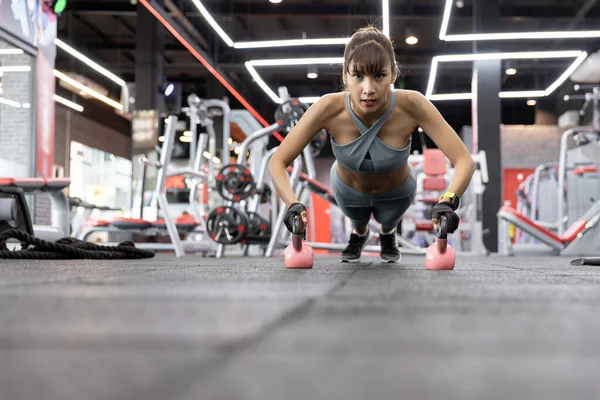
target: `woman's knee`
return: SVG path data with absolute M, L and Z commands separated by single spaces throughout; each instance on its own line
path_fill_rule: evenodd
M 398 218 L 400 219 L 391 219 L 379 220 L 375 219 L 381 226 L 383 230 L 383 231 L 388 232 L 392 230 L 397 227 L 402 219 L 402 217 Z
M 342 202 L 345 199 L 340 199 L 341 201 L 337 203 L 339 208 L 344 215 L 346 217 L 350 219 L 354 227 L 362 227 L 366 226 L 371 218 L 372 213 L 372 209 L 369 207 L 362 207 L 348 206 Z
M 385 228 L 391 229 L 397 226 L 410 206 L 410 202 L 408 198 L 407 201 L 399 201 L 374 209 L 373 213 L 373 217 L 377 223 L 381 224 Z
M 351 219 L 351 223 L 353 227 L 354 228 L 360 231 L 364 230 L 368 225 L 369 223 L 370 218 L 368 219 L 363 219 L 359 220 Z

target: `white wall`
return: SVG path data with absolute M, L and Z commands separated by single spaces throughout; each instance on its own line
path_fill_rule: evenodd
M 18 108 L 0 103 L 0 175 L 6 177 L 30 177 L 30 158 L 34 144 L 33 137 L 33 108 Z M 22 103 L 32 103 L 33 71 L 29 72 L 4 72 L 1 79 L 2 89 L 1 98 Z M 21 55 L 0 55 L 0 66 L 4 67 L 11 66 L 29 66 L 33 68 L 33 58 L 26 54 Z M 13 46 L 4 41 L 0 40 L 0 49 L 13 49 Z

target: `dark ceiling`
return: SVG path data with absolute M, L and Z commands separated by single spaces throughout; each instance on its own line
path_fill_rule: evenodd
M 346 37 L 370 22 L 381 26 L 381 0 L 284 0 L 277 5 L 265 0 L 201 0 L 221 27 L 235 42 L 261 40 Z M 143 6 L 134 0 L 69 0 L 67 11 L 59 19 L 59 37 L 127 81 L 135 81 L 136 43 L 136 12 Z M 277 48 L 239 49 L 228 47 L 209 25 L 191 0 L 164 0 L 164 7 L 197 43 L 227 74 L 237 89 L 271 122 L 274 104 L 254 82 L 244 65 L 245 61 L 256 59 L 324 57 L 342 57 L 343 45 Z M 402 85 L 406 88 L 425 92 L 433 55 L 469 53 L 474 51 L 474 42 L 448 42 L 439 40 L 439 35 L 445 0 L 390 0 L 390 35 L 395 42 L 397 58 L 403 71 Z M 600 25 L 600 0 L 500 0 L 501 31 L 548 31 L 597 29 Z M 169 32 L 165 32 L 164 69 L 166 79 L 183 83 L 184 94 L 195 92 L 204 97 L 212 97 L 215 79 Z M 339 66 L 329 66 L 319 69 L 319 78 L 311 80 L 306 77 L 307 67 L 262 67 L 260 74 L 273 89 L 282 84 L 287 86 L 292 96 L 313 96 L 340 89 Z M 541 61 L 529 60 L 518 62 L 518 74 L 513 77 L 504 77 L 503 90 L 529 90 L 542 89 L 559 76 L 570 63 L 565 60 Z M 494 41 L 478 43 L 496 51 L 586 50 L 590 53 L 599 48 L 600 38 L 591 39 Z M 435 88 L 441 92 L 471 91 L 471 63 L 458 63 L 441 66 Z M 59 49 L 56 68 L 63 70 L 82 73 L 113 91 L 115 86 Z M 464 0 L 462 9 L 454 6 L 448 32 L 453 33 L 472 33 L 472 8 L 471 0 Z M 451 117 L 454 112 L 470 118 L 469 101 L 450 104 L 436 103 Z M 407 28 L 413 29 L 420 41 L 411 47 L 404 40 Z M 520 107 L 527 112 L 523 99 L 503 101 L 503 107 Z

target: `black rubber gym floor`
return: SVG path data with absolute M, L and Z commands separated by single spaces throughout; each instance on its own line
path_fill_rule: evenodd
M 0 261 L 0 398 L 5 399 L 83 400 L 110 399 L 276 400 L 339 399 L 568 399 L 597 398 L 597 375 L 600 364 L 600 267 L 569 265 L 570 258 L 539 257 L 519 258 L 458 258 L 455 271 L 434 272 L 425 270 L 423 258 L 405 256 L 400 265 L 372 263 L 342 264 L 334 257 L 317 257 L 313 270 L 285 270 L 281 258 L 209 258 L 158 256 L 154 259 L 134 261 Z

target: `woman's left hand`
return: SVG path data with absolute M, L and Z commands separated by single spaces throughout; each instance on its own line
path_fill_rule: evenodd
M 453 233 L 459 227 L 460 218 L 451 207 L 448 202 L 439 202 L 433 207 L 432 212 L 432 221 L 434 225 L 434 228 L 437 232 L 439 225 L 439 219 L 443 214 L 447 219 L 447 233 Z

